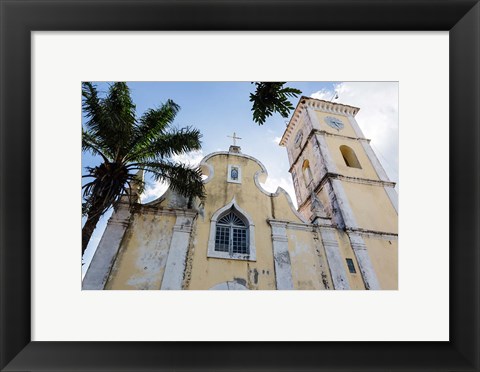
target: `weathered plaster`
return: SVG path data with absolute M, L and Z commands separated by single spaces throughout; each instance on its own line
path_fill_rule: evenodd
M 182 289 L 182 285 L 186 264 L 186 260 L 190 238 L 190 234 L 192 230 L 193 222 L 195 217 L 194 213 L 186 211 L 182 213 L 179 211 L 177 215 L 176 222 L 174 228 L 164 275 L 162 280 L 161 289 L 164 290 L 178 290 Z
M 321 238 L 325 251 L 332 280 L 333 281 L 334 289 L 339 290 L 346 290 L 350 289 L 350 287 L 345 268 L 342 255 L 340 253 L 336 235 L 334 230 L 329 228 L 325 228 L 319 227 L 318 232 Z
M 318 258 L 318 269 L 320 276 L 322 286 L 323 284 L 323 289 L 329 290 L 330 289 L 334 289 L 331 274 L 329 269 L 328 260 L 326 256 L 326 252 L 319 232 L 318 225 L 313 234 L 314 248 Z
M 159 289 L 164 272 L 166 262 L 176 217 L 170 214 L 139 213 L 135 212 L 130 219 L 130 224 L 123 237 L 120 249 L 118 253 L 106 284 L 105 289 L 138 290 L 144 290 Z M 149 211 L 153 207 L 148 207 Z
M 129 204 L 125 203 L 118 203 L 108 223 L 93 257 L 82 283 L 82 289 L 87 290 L 103 290 L 108 279 L 109 274 L 119 250 L 125 231 L 128 226 L 130 217 Z
M 273 251 L 275 268 L 276 286 L 278 290 L 287 290 L 294 289 L 293 287 L 291 265 L 290 257 L 288 249 L 288 241 L 286 231 L 286 225 L 285 223 L 269 220 L 272 230 Z
M 356 257 L 364 282 L 366 289 L 375 290 L 381 289 L 367 249 L 366 245 L 362 237 L 358 234 L 352 233 L 348 233 L 350 239 L 351 245 Z

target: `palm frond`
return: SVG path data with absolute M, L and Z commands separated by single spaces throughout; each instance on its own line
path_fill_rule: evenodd
M 180 109 L 180 106 L 173 101 L 169 99 L 157 109 L 150 109 L 145 112 L 140 119 L 138 128 L 140 136 L 149 138 L 153 137 L 158 134 L 163 133 L 166 128 L 173 122 L 176 116 Z
M 131 98 L 130 91 L 126 83 L 124 82 L 117 82 L 111 85 L 107 96 L 104 100 L 105 110 L 108 116 L 109 128 L 111 132 L 110 137 L 115 144 L 114 160 L 118 161 L 128 153 L 131 141 L 136 123 L 135 112 L 136 107 Z
M 95 85 L 89 82 L 82 82 L 82 108 L 85 115 L 87 119 L 86 126 L 89 129 L 96 135 L 102 131 L 101 128 L 106 119 L 106 115 L 100 98 L 98 96 L 98 92 Z
M 143 148 L 156 138 L 165 133 L 170 124 L 172 124 L 180 108 L 181 107 L 171 100 L 168 100 L 158 108 L 147 110 L 142 116 L 135 127 L 130 147 L 134 149 L 134 152 L 139 149 Z
M 108 93 L 105 98 L 99 98 L 96 86 L 88 82 L 82 83 L 82 94 L 83 100 L 82 104 L 83 110 L 87 118 L 86 128 L 101 146 L 105 155 L 107 155 L 113 161 L 117 161 L 127 153 L 130 149 L 129 145 L 131 140 L 135 124 L 135 106 L 131 100 L 129 88 L 126 84 L 121 82 L 110 85 Z
M 163 133 L 147 142 L 142 143 L 142 147 L 139 143 L 137 148 L 129 154 L 126 160 L 139 162 L 150 161 L 162 161 L 166 158 L 170 158 L 171 156 L 201 149 L 201 139 L 202 135 L 198 129 L 190 127 L 186 127 L 181 129 L 175 129 L 171 130 L 167 133 Z
M 162 162 L 149 162 L 135 163 L 128 166 L 129 169 L 142 169 L 152 173 L 154 177 L 157 181 L 166 181 L 170 183 L 170 187 L 175 191 L 186 197 L 199 197 L 202 201 L 205 197 L 205 190 L 202 178 L 202 171 L 198 168 L 191 168 L 181 163 L 176 163 L 168 161 Z
M 82 151 L 86 152 L 88 151 L 89 152 L 93 155 L 98 155 L 102 157 L 103 161 L 107 162 L 108 158 L 106 154 L 108 154 L 108 149 L 103 150 L 103 146 L 93 134 L 86 131 L 82 129 Z M 105 150 L 105 155 L 104 153 Z

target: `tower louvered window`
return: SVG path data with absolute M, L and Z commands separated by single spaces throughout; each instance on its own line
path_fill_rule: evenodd
M 218 221 L 216 226 L 215 247 L 215 251 L 225 252 L 229 252 L 231 256 L 233 253 L 249 254 L 249 248 L 247 242 L 247 235 L 248 231 L 245 222 L 237 215 L 236 211 L 232 208 L 222 217 Z

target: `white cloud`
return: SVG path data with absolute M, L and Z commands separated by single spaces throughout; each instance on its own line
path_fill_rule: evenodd
M 388 175 L 391 180 L 398 182 L 398 158 L 399 154 L 398 135 L 398 82 L 344 82 L 336 85 L 334 90 L 338 92 L 338 98 L 334 102 L 358 107 L 361 109 L 355 117 L 365 136 L 371 139 L 371 144 L 373 149 Z M 310 95 L 315 98 L 330 100 L 335 92 L 333 91 L 321 90 Z
M 272 141 L 274 143 L 278 145 L 280 143 L 281 139 L 281 137 L 277 136 L 273 138 Z
M 188 153 L 177 155 L 172 156 L 172 160 L 176 162 L 180 162 L 184 164 L 186 164 L 192 167 L 194 167 L 198 166 L 201 160 L 203 159 L 204 155 L 202 150 L 197 150 L 199 151 L 192 151 Z
M 316 92 L 310 95 L 313 98 L 324 100 L 328 100 L 332 99 L 334 93 L 335 92 L 330 90 L 324 89 L 321 90 Z
M 166 191 L 168 187 L 168 183 L 160 181 L 153 181 L 153 183 L 149 183 L 145 188 L 144 192 L 141 197 L 141 199 L 142 203 L 146 203 L 154 200 L 161 196 Z

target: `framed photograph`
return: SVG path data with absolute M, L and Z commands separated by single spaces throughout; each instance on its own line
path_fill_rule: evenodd
M 82 290 L 392 290 L 398 290 L 398 81 L 318 82 L 178 81 L 138 81 L 134 82 L 83 82 L 83 135 L 82 170 L 84 207 L 82 232 L 84 252 Z M 97 103 L 113 117 L 123 118 L 122 112 L 131 112 L 125 126 L 135 128 L 135 116 L 141 128 L 151 128 L 149 136 L 143 131 L 134 136 L 120 124 L 111 126 L 97 115 Z M 120 196 L 108 192 L 110 200 L 98 206 L 104 189 L 111 190 L 111 184 L 127 184 L 132 193 L 123 195 L 107 220 L 110 204 Z M 290 114 L 267 115 L 260 104 L 276 94 L 279 98 L 276 106 L 288 101 L 284 94 L 294 103 L 284 107 Z M 119 104 L 118 116 L 112 113 L 113 94 L 124 93 L 131 110 Z M 258 97 L 258 124 L 252 112 L 251 97 Z M 151 151 L 149 163 L 144 161 L 147 142 L 152 149 L 162 146 L 162 151 Z M 115 156 L 119 141 L 118 133 L 124 133 L 126 146 Z M 155 109 L 141 113 L 146 103 L 166 102 Z M 240 311 L 238 306 L 225 309 L 225 323 L 231 312 Z M 447 129 L 446 111 L 436 113 Z M 108 167 L 112 161 L 122 166 L 129 172 L 117 172 L 118 167 Z M 171 156 L 158 156 L 167 153 L 165 144 L 170 144 Z M 152 126 L 149 118 L 154 118 L 162 125 Z M 438 165 L 448 161 L 446 153 L 443 160 L 437 159 Z M 181 50 L 190 50 L 193 46 L 177 46 Z M 439 74 L 447 76 L 447 65 Z M 188 43 L 181 37 L 176 43 Z M 35 38 L 40 49 L 40 35 Z M 189 42 L 197 39 L 188 35 Z M 158 38 L 154 45 L 163 44 Z
M 0 368 L 5 371 L 76 370 L 367 370 L 479 370 L 479 258 L 478 245 L 480 6 L 477 1 L 383 2 L 205 1 L 194 2 L 146 1 L 0 1 L 1 9 L 1 220 L 1 343 Z M 284 81 L 290 81 L 399 81 L 400 151 L 409 155 L 400 159 L 399 275 L 390 291 L 321 291 L 270 291 L 242 291 L 236 294 L 218 291 L 82 291 L 76 248 L 80 243 L 79 196 L 81 81 Z M 220 261 L 227 253 L 247 262 L 259 251 L 250 238 L 254 232 L 250 216 L 235 199 L 217 207 L 219 227 L 245 231 L 241 252 L 225 239 L 223 252 L 213 238 L 210 256 Z M 239 160 L 228 166 L 228 182 L 237 187 L 247 176 L 250 168 Z M 364 161 L 347 148 L 340 154 L 349 167 L 357 168 Z M 338 131 L 350 125 L 331 115 L 324 120 L 329 131 Z M 271 286 L 295 285 L 307 290 L 309 285 L 281 278 Z M 345 263 L 346 271 L 358 269 L 357 255 Z M 304 139 L 299 134 L 286 144 L 293 148 Z M 242 134 L 225 124 L 234 141 Z M 239 222 L 233 228 L 224 221 L 236 216 Z M 241 280 L 226 285 L 248 287 Z M 308 163 L 302 171 L 312 179 Z M 172 277 L 169 285 L 185 285 Z M 281 274 L 282 266 L 271 268 Z

